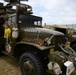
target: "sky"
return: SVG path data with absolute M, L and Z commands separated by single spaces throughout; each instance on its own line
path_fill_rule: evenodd
M 32 6 L 33 10 L 33 14 L 38 15 L 36 16 L 41 16 L 43 19 L 43 24 L 45 24 L 45 23 L 49 25 L 54 24 L 76 24 L 76 0 L 28 0 L 28 2 L 26 1 L 20 2 L 23 3 L 28 4 Z M 0 2 L 3 2 L 3 0 L 0 0 Z

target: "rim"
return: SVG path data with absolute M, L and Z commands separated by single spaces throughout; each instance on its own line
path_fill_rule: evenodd
M 23 63 L 23 68 L 25 75 L 35 75 L 35 71 L 34 64 L 30 61 L 32 60 L 26 59 Z

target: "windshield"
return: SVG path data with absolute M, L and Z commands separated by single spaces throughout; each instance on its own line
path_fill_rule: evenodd
M 19 23 L 23 24 L 27 25 L 25 24 L 30 25 L 36 25 L 41 26 L 42 24 L 42 18 L 40 17 L 35 16 L 31 15 L 21 15 L 23 14 L 19 15 Z
M 19 23 L 18 25 L 21 26 L 21 25 L 24 25 L 25 26 L 27 25 L 28 26 L 28 25 L 31 25 L 32 26 L 33 25 L 33 26 L 42 26 L 42 17 L 34 16 L 34 15 L 26 15 L 27 14 L 23 15 L 23 14 L 19 14 L 19 18 L 17 17 L 17 19 L 16 19 L 16 15 L 9 16 L 8 23 L 9 25 L 13 25 L 17 23 Z M 17 20 L 18 22 L 16 22 Z M 18 19 L 18 20 L 17 19 Z

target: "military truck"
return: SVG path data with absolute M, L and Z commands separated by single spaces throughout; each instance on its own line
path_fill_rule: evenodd
M 1 44 L 1 52 L 7 55 L 19 58 L 20 69 L 22 74 L 23 75 L 47 75 L 45 74 L 54 75 L 63 75 L 61 74 L 65 75 L 69 75 L 74 72 L 75 68 L 75 62 L 76 54 L 74 50 L 70 47 L 69 46 L 70 44 L 68 40 L 66 40 L 66 38 L 64 34 L 60 32 L 48 29 L 42 27 L 42 17 L 36 16 L 32 14 L 32 7 L 29 5 L 25 4 L 21 4 L 17 2 L 16 6 L 17 10 L 16 8 L 15 12 L 9 8 L 8 11 L 12 13 L 13 12 L 15 13 L 13 14 L 8 14 L 7 18 L 8 24 L 12 31 L 11 36 L 11 38 L 8 45 L 7 44 L 7 49 L 6 47 L 4 51 L 3 48 L 2 50 L 3 46 L 2 42 L 1 43 L 0 46 Z M 7 6 L 15 4 L 10 3 Z M 3 14 L 4 16 L 8 13 L 5 13 L 5 11 Z M 6 7 L 6 12 L 7 12 L 7 8 Z M 1 38 L 0 41 L 1 41 L 3 40 Z M 4 1 L 8 1 L 10 0 L 6 0 Z M 5 9 L 6 6 L 4 6 Z
M 76 31 L 73 29 L 69 28 L 65 26 L 59 25 L 45 25 L 44 28 L 46 28 L 58 31 L 64 33 L 67 38 L 68 38 L 71 43 L 70 45 L 75 51 L 76 49 Z

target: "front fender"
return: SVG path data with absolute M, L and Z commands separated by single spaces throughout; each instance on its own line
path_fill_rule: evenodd
M 13 50 L 14 57 L 18 57 L 18 56 L 21 56 L 22 54 L 25 53 L 26 51 L 32 51 L 32 52 L 40 52 L 40 53 L 45 50 L 45 51 L 47 50 L 48 53 L 48 50 L 50 50 L 50 48 L 53 48 L 54 46 L 41 46 L 37 44 L 34 44 L 34 43 L 28 43 L 28 42 L 19 42 L 15 44 Z M 41 52 L 40 51 L 41 51 Z
M 28 45 L 33 47 L 37 47 L 36 48 L 43 51 L 44 50 L 49 49 L 53 47 L 56 47 L 54 46 L 41 46 L 37 44 L 33 43 L 23 42 L 19 42 L 15 44 L 14 48 L 18 45 L 23 45 L 21 44 L 26 45 Z

